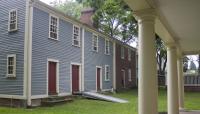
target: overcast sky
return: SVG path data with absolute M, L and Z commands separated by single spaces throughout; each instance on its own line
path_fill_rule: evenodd
M 39 0 L 41 1 L 48 4 L 53 1 L 55 0 Z M 61 1 L 65 1 L 66 0 L 59 0 Z M 56 0 L 58 1 L 60 1 L 58 0 Z M 70 0 L 68 0 L 68 1 L 69 1 Z

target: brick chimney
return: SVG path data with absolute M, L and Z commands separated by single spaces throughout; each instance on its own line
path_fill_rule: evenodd
M 92 16 L 93 16 L 95 11 L 94 10 L 93 8 L 87 8 L 83 10 L 82 9 L 81 14 L 80 20 L 83 24 L 84 23 L 92 27 L 93 27 L 93 23 Z

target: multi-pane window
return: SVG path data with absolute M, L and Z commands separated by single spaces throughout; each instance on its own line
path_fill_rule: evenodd
M 110 44 L 109 40 L 105 40 L 105 54 L 109 55 L 110 53 Z
M 132 81 L 131 73 L 131 69 L 128 69 L 128 80 L 131 81 Z
M 16 77 L 16 55 L 8 55 L 7 58 L 7 77 Z
M 58 40 L 58 26 L 59 22 L 58 24 L 58 18 L 54 16 L 51 15 L 50 18 L 49 33 L 49 38 L 53 39 Z
M 132 50 L 128 49 L 128 60 L 131 61 L 131 51 Z
M 8 27 L 8 31 L 16 31 L 17 29 L 17 10 L 15 9 L 11 10 L 9 12 L 9 18 Z
M 105 65 L 105 81 L 109 81 L 110 79 L 109 80 L 110 76 L 110 66 L 109 65 Z
M 98 51 L 98 36 L 95 34 L 93 34 L 92 41 L 92 45 L 93 51 L 99 52 Z
M 121 59 L 124 59 L 125 54 L 124 53 L 124 47 L 121 47 Z
M 74 25 L 73 28 L 73 34 L 72 45 L 80 47 L 80 27 Z

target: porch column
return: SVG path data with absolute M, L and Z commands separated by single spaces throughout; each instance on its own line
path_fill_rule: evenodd
M 179 96 L 179 109 L 183 110 L 184 108 L 184 84 L 183 69 L 183 61 L 182 57 L 179 57 L 177 61 L 178 67 L 178 82 Z
M 176 44 L 169 44 L 171 45 L 167 45 L 167 61 L 168 59 L 167 66 L 167 76 L 168 82 L 167 80 L 168 84 L 166 85 L 168 85 L 167 89 L 168 91 L 167 90 L 168 98 L 168 114 L 179 114 L 178 96 L 178 84 L 177 63 L 177 51 L 175 45 Z
M 155 20 L 156 14 L 155 16 L 155 11 L 151 9 L 146 9 L 144 10 L 143 10 L 135 12 L 137 20 L 138 20 L 139 28 L 139 37 L 138 60 L 138 105 L 138 113 L 141 114 L 158 114 L 157 107 L 157 98 L 158 94 L 157 81 L 156 61 L 156 57 L 155 40 L 155 30 L 154 23 L 155 25 Z

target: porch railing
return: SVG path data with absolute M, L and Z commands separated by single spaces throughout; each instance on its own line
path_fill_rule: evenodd
M 184 76 L 184 82 L 185 86 L 200 86 L 200 76 L 199 76 L 188 75 Z

